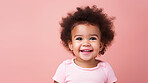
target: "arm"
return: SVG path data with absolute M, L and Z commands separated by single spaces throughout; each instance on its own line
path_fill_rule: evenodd
M 54 81 L 54 83 L 59 83 L 55 81 Z
M 54 83 L 59 83 L 55 81 L 54 81 Z M 113 83 L 115 83 L 114 81 Z
M 113 70 L 109 63 L 106 63 L 106 70 L 108 74 L 107 73 L 108 78 L 108 82 L 114 83 L 118 80 L 117 79 Z
M 59 66 L 57 69 L 55 74 L 52 79 L 53 79 L 53 83 L 65 83 L 65 68 L 66 62 L 64 60 Z

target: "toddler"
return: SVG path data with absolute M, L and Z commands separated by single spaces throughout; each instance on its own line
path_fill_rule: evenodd
M 110 18 L 105 14 L 101 8 L 97 8 L 95 5 L 91 7 L 87 6 L 83 8 L 77 7 L 77 11 L 76 11 L 72 13 L 68 13 L 68 16 L 64 18 L 62 18 L 62 22 L 60 24 L 62 29 L 61 30 L 61 36 L 62 44 L 73 54 L 75 58 L 66 60 L 61 63 L 58 68 L 53 78 L 54 82 L 55 83 L 114 83 L 118 80 L 117 79 L 112 68 L 111 67 L 107 62 L 96 59 L 97 56 L 100 56 L 104 54 L 106 50 L 106 49 L 111 43 L 114 37 L 114 32 L 112 28 L 113 27 L 113 23 L 112 22 L 113 18 Z

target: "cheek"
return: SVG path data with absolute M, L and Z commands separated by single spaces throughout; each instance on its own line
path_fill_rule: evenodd
M 98 43 L 93 43 L 92 45 L 95 50 L 99 50 L 100 48 L 100 44 Z
M 76 43 L 74 43 L 72 44 L 73 48 L 73 52 L 75 56 L 78 55 L 80 48 L 80 44 Z
M 80 48 L 80 43 L 75 42 L 71 45 L 73 45 L 73 49 L 75 49 L 75 50 Z

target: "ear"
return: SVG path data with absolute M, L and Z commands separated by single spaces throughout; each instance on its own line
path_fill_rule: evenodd
M 100 45 L 100 51 L 103 49 L 104 45 L 105 44 L 101 42 Z
M 73 49 L 72 42 L 70 41 L 68 41 L 68 45 L 70 50 L 72 51 Z

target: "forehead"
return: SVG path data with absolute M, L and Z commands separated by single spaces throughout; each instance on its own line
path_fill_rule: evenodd
M 96 34 L 100 35 L 100 31 L 98 26 L 89 24 L 79 24 L 75 26 L 72 31 L 72 35 L 78 34 L 79 35 L 80 35 L 85 34 L 83 35 L 92 34 Z

